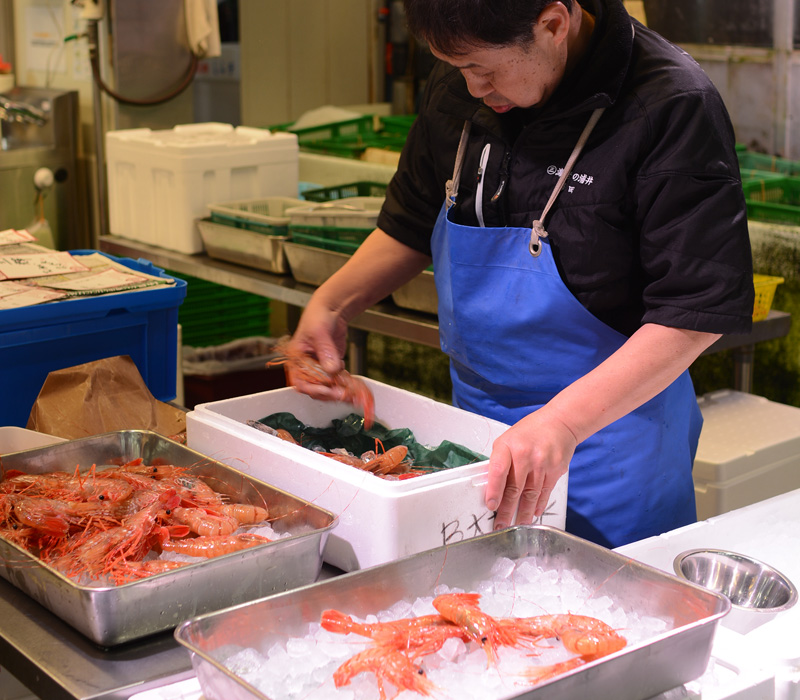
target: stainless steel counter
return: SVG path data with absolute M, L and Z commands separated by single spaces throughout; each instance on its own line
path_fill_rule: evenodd
M 117 236 L 100 237 L 100 249 L 113 255 L 135 258 L 142 257 L 163 268 L 280 301 L 299 309 L 307 304 L 316 287 L 298 283 L 292 277 L 268 273 L 213 259 L 204 254 L 190 255 L 159 248 Z M 348 356 L 348 370 L 363 375 L 365 365 L 366 333 L 373 332 L 432 347 L 439 348 L 438 318 L 434 315 L 405 310 L 388 301 L 376 305 L 354 319 L 350 325 L 350 340 Z M 733 388 L 740 391 L 752 392 L 755 343 L 786 336 L 791 326 L 791 314 L 772 310 L 767 319 L 755 323 L 751 334 L 724 336 L 703 354 L 732 350 L 735 364 Z
M 109 649 L 99 647 L 5 580 L 0 579 L 0 663 L 4 673 L 9 672 L 41 698 L 49 700 L 123 700 L 138 692 L 194 676 L 188 652 L 176 642 L 171 631 Z

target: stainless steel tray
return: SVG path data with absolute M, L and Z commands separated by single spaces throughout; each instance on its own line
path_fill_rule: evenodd
M 0 575 L 99 645 L 111 646 L 171 628 L 192 617 L 308 584 L 316 580 L 322 565 L 322 551 L 335 519 L 332 513 L 209 458 L 176 442 L 150 431 L 119 431 L 2 456 L 2 467 L 34 474 L 57 470 L 72 470 L 79 464 L 82 471 L 93 466 L 120 464 L 141 457 L 148 464 L 168 464 L 191 467 L 190 473 L 208 478 L 214 489 L 239 502 L 269 505 L 272 528 L 280 532 L 291 532 L 292 536 L 117 587 L 92 587 L 79 585 L 26 551 L 0 537 Z
M 208 219 L 199 219 L 197 224 L 206 252 L 210 257 L 277 274 L 287 274 L 289 270 L 284 251 L 285 236 L 268 235 L 215 222 Z
M 730 602 L 724 597 L 554 528 L 540 526 L 511 528 L 419 554 L 186 622 L 175 630 L 175 638 L 188 649 L 205 697 L 209 700 L 268 700 L 265 696 L 223 666 L 221 661 L 238 649 L 253 647 L 266 653 L 271 645 L 290 636 L 304 636 L 310 622 L 319 622 L 322 610 L 333 607 L 360 617 L 386 609 L 399 600 L 431 595 L 438 583 L 470 590 L 487 576 L 496 559 L 532 557 L 545 569 L 571 569 L 580 572 L 587 586 L 599 596 L 608 596 L 624 609 L 673 621 L 666 631 L 646 643 L 636 644 L 530 689 L 521 690 L 518 697 L 536 700 L 578 698 L 634 700 L 646 699 L 701 676 L 707 667 L 718 621 L 730 610 Z
M 426 270 L 419 275 L 395 291 L 391 296 L 394 303 L 402 308 L 434 314 L 438 314 L 438 297 L 435 285 L 433 272 Z
M 288 241 L 283 245 L 292 275 L 297 282 L 319 286 L 343 266 L 351 256 L 347 254 L 304 245 L 290 241 Z

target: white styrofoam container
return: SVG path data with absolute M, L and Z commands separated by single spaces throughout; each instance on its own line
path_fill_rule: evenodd
M 15 426 L 0 427 L 0 455 L 42 447 L 64 441 L 66 440 L 63 438 Z
M 800 408 L 780 404 L 759 396 L 730 390 L 725 390 L 705 395 L 698 399 L 704 420 L 693 471 L 698 516 L 700 520 L 757 502 L 800 487 Z
M 365 568 L 485 533 L 493 530 L 493 513 L 487 509 L 483 500 L 488 471 L 488 460 L 406 480 L 389 481 L 332 460 L 248 426 L 245 421 L 259 419 L 280 411 L 290 412 L 307 425 L 321 427 L 352 412 L 352 407 L 344 403 L 315 401 L 291 388 L 285 388 L 199 405 L 187 415 L 187 443 L 192 448 L 336 513 L 340 520 L 329 536 L 323 557 L 326 562 L 345 571 Z M 488 456 L 494 440 L 507 429 L 506 425 L 374 380 L 365 379 L 375 396 L 377 420 L 389 428 L 409 428 L 420 443 L 436 446 L 446 439 Z M 566 516 L 567 479 L 564 475 L 557 485 L 546 513 L 538 522 L 564 529 Z
M 192 254 L 204 250 L 195 220 L 209 215 L 208 204 L 221 201 L 253 199 L 269 196 L 297 197 L 299 180 L 298 142 L 295 134 L 209 122 L 176 126 L 172 129 L 154 131 L 148 128 L 111 131 L 106 134 L 106 151 L 110 233 L 177 251 Z

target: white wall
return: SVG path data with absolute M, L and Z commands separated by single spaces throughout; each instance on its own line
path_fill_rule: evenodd
M 377 3 L 373 0 L 240 0 L 241 89 L 243 123 L 253 126 L 268 126 L 295 120 L 304 112 L 323 105 L 347 105 L 381 101 L 378 89 L 382 67 L 378 65 Z

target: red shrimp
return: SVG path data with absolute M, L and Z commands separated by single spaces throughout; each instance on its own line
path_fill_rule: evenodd
M 487 656 L 488 664 L 497 664 L 497 654 L 496 650 L 498 646 L 513 646 L 516 642 L 515 636 L 496 619 L 481 611 L 478 604 L 481 594 L 473 593 L 451 593 L 438 596 L 433 601 L 433 605 L 440 614 L 446 619 L 461 627 L 469 638 L 482 646 Z
M 266 521 L 269 516 L 268 510 L 264 507 L 257 506 L 249 504 L 236 503 L 220 505 L 217 509 L 223 516 L 232 517 L 241 525 L 250 525 L 260 523 Z
M 510 631 L 515 636 L 521 636 L 533 640 L 545 638 L 559 638 L 567 650 L 580 655 L 586 661 L 597 659 L 620 650 L 626 646 L 628 641 L 607 624 L 596 618 L 582 615 L 566 614 L 557 614 L 522 618 L 499 619 L 502 628 Z
M 404 690 L 410 690 L 422 695 L 428 696 L 438 688 L 425 676 L 423 669 L 414 663 L 403 653 L 391 648 L 382 646 L 373 646 L 355 655 L 338 667 L 333 675 L 334 683 L 337 688 L 348 685 L 353 677 L 362 673 L 369 672 L 375 675 L 381 700 L 388 700 L 384 683 L 388 681 L 396 688 L 396 692 L 390 697 L 393 698 Z
M 434 653 L 439 650 L 448 638 L 457 637 L 466 642 L 471 641 L 461 628 L 438 615 L 429 615 L 402 619 L 380 623 L 362 623 L 355 621 L 352 617 L 334 609 L 329 609 L 322 613 L 321 626 L 328 631 L 343 634 L 354 633 L 371 639 L 378 644 L 400 651 L 406 652 L 411 659 Z
M 210 558 L 242 550 L 273 541 L 265 537 L 254 534 L 243 533 L 238 535 L 204 536 L 174 540 L 169 540 L 162 545 L 162 550 L 197 557 Z
M 239 522 L 231 515 L 219 515 L 209 513 L 199 508 L 175 507 L 170 514 L 180 523 L 188 526 L 193 532 L 203 536 L 210 536 L 231 535 L 239 526 Z
M 283 364 L 288 384 L 295 385 L 298 379 L 302 381 L 322 386 L 342 389 L 342 400 L 362 410 L 364 417 L 364 426 L 368 429 L 372 427 L 374 420 L 374 398 L 369 388 L 363 380 L 350 374 L 345 369 L 332 374 L 324 370 L 319 362 L 310 355 L 292 348 L 289 342 L 290 338 L 285 337 L 276 345 L 275 350 L 282 358 L 268 362 L 268 366 Z

